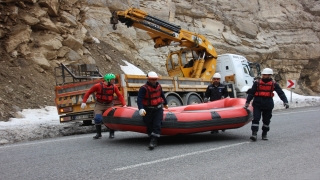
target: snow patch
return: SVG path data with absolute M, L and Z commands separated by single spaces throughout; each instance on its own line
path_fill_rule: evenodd
M 124 74 L 137 75 L 146 75 L 142 70 L 130 63 L 125 60 L 121 60 L 126 63 L 127 66 L 124 66 L 120 65 L 122 71 L 126 73 Z
M 98 38 L 94 37 L 92 37 L 95 42 L 95 43 L 99 44 L 100 42 Z

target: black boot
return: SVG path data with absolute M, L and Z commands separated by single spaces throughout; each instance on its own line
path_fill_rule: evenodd
M 109 138 L 112 139 L 114 138 L 114 130 L 110 129 L 109 132 Z
M 97 134 L 92 138 L 97 139 L 98 139 L 102 137 L 101 132 L 101 125 L 95 125 L 96 127 Z
M 251 134 L 250 138 L 252 141 L 256 141 L 257 139 L 257 131 L 252 131 L 252 136 Z
M 262 134 L 262 140 L 268 140 L 267 136 L 267 132 L 265 131 L 263 131 Z
M 153 136 L 151 136 L 150 144 L 149 145 L 149 149 L 152 150 L 154 149 L 155 146 L 156 148 L 157 144 L 157 137 Z
M 220 133 L 219 132 L 219 130 L 214 130 L 209 133 L 214 134 Z

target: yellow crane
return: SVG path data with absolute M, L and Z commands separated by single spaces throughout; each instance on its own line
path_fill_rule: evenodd
M 154 47 L 157 48 L 174 45 L 183 47 L 180 50 L 171 52 L 168 55 L 166 62 L 166 66 L 169 76 L 174 77 L 178 77 L 201 78 L 209 81 L 215 72 L 217 58 L 217 54 L 214 48 L 208 40 L 203 35 L 181 29 L 181 27 L 152 16 L 141 10 L 136 8 L 129 8 L 128 10 L 122 11 L 114 11 L 109 23 L 113 24 L 113 29 L 116 30 L 116 26 L 119 22 L 123 23 L 128 27 L 134 27 L 145 30 L 154 41 Z

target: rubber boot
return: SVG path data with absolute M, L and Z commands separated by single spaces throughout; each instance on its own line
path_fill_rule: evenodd
M 263 131 L 262 134 L 262 140 L 268 140 L 267 136 L 267 132 L 265 131 Z
M 114 133 L 115 131 L 111 129 L 110 128 L 109 134 L 109 138 L 112 139 L 114 138 Z
M 209 133 L 213 134 L 218 134 L 219 132 L 219 130 L 214 130 Z
M 101 125 L 94 125 L 96 126 L 96 130 L 97 134 L 92 138 L 97 139 L 98 139 L 102 137 L 101 132 Z
M 153 136 L 151 136 L 150 144 L 149 145 L 149 149 L 152 150 L 154 149 L 155 146 L 156 148 L 157 144 L 157 137 Z
M 250 138 L 252 141 L 256 141 L 257 139 L 257 131 L 252 131 L 252 136 L 251 134 Z

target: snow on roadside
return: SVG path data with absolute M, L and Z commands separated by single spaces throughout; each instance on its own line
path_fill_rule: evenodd
M 57 110 L 55 106 L 47 106 L 41 109 L 25 109 L 20 112 L 20 118 L 12 118 L 7 122 L 0 121 L 0 145 L 5 144 L 18 142 L 49 138 L 77 134 L 91 133 L 95 132 L 94 126 L 80 126 L 83 122 L 72 123 L 68 123 L 60 124 L 58 115 Z
M 41 109 L 23 109 L 22 112 L 18 112 L 18 113 L 21 118 L 11 118 L 9 122 L 6 122 L 0 121 L 0 129 L 2 129 L 12 127 L 19 127 L 19 126 L 23 127 L 28 126 L 32 126 L 35 124 L 47 124 L 56 125 L 60 124 L 59 121 L 59 116 L 57 112 L 57 110 L 55 106 L 47 106 Z
M 292 92 L 292 103 L 291 100 L 291 91 L 284 89 L 283 88 L 284 93 L 285 93 L 289 103 L 290 108 L 304 107 L 311 106 L 320 106 L 320 97 L 318 96 L 305 96 L 297 94 Z M 274 109 L 274 110 L 279 109 L 284 109 L 284 107 L 283 103 L 277 94 L 276 92 L 273 98 L 275 106 Z

